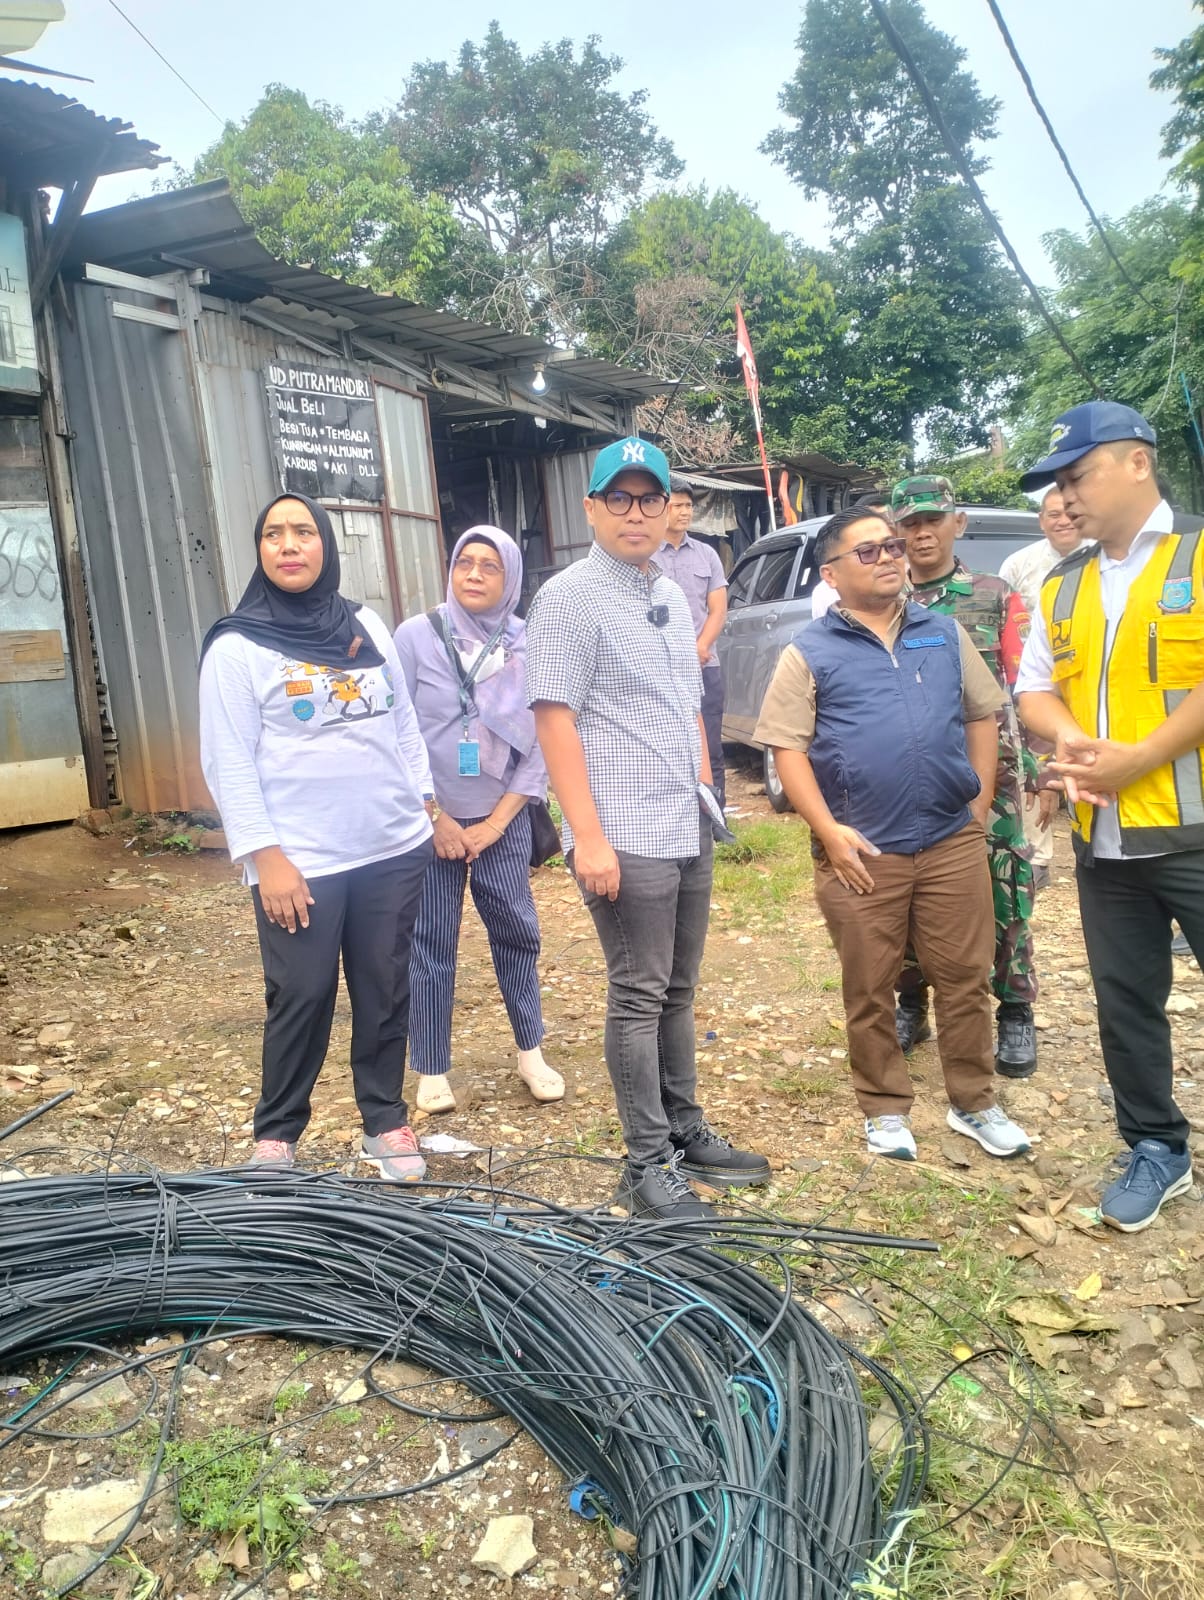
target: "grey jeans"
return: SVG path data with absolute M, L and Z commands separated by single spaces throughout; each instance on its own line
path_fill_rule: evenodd
M 670 1138 L 692 1131 L 703 1118 L 697 1097 L 693 1000 L 705 944 L 712 886 L 712 843 L 706 827 L 696 858 L 660 859 L 618 851 L 621 889 L 615 902 L 583 890 L 583 897 L 595 924 L 607 966 L 608 986 L 604 1049 L 630 1162 L 636 1166 L 663 1161 L 671 1154 Z

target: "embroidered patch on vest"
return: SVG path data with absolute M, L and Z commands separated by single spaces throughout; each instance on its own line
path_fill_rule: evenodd
M 922 636 L 911 639 L 906 639 L 902 641 L 904 649 L 914 649 L 946 646 L 948 642 L 945 636 L 941 635 Z
M 1193 587 L 1191 577 L 1165 581 L 1161 598 L 1158 603 L 1158 609 L 1164 613 L 1179 613 L 1190 611 L 1194 604 Z

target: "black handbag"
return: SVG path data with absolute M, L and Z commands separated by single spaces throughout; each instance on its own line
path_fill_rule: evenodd
M 531 845 L 530 864 L 532 868 L 540 867 L 552 859 L 562 854 L 562 842 L 546 801 L 529 800 L 527 808 L 531 825 Z

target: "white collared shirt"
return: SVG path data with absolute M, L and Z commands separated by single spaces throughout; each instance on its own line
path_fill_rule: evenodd
M 999 576 L 1023 597 L 1030 612 L 1035 614 L 1039 607 L 1040 591 L 1046 575 L 1064 558 L 1045 537 L 1009 555 L 999 567 Z
M 1174 514 L 1168 502 L 1161 500 L 1134 538 L 1124 558 L 1111 558 L 1101 549 L 1099 556 L 1101 602 L 1105 619 L 1104 662 L 1109 659 L 1119 622 L 1125 610 L 1131 586 L 1149 560 L 1159 538 L 1173 531 Z M 1033 612 L 1029 637 L 1025 644 L 1014 691 L 1018 695 L 1029 692 L 1058 692 L 1053 679 L 1053 656 L 1043 613 L 1039 606 Z M 1097 858 L 1122 859 L 1118 811 L 1115 804 L 1097 809 L 1092 830 L 1092 851 Z M 1101 675 L 1097 713 L 1098 737 L 1108 738 L 1106 672 Z

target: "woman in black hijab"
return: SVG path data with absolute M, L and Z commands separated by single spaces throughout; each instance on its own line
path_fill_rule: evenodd
M 266 981 L 262 1090 L 254 1118 L 254 1164 L 290 1165 L 310 1114 L 310 1096 L 327 1051 L 341 957 L 352 1010 L 351 1066 L 364 1133 L 361 1156 L 392 1180 L 416 1182 L 426 1173 L 401 1095 L 409 1007 L 408 958 L 425 872 L 432 853 L 428 797 L 433 793 L 427 757 L 388 629 L 377 614 L 340 594 L 340 561 L 330 519 L 321 505 L 289 494 L 268 503 L 255 525 L 257 567 L 235 611 L 215 622 L 201 647 L 200 716 L 202 770 L 222 818 L 232 859 L 242 864 L 252 894 Z

